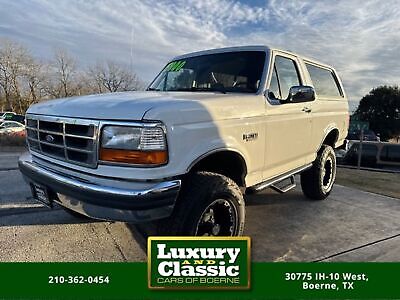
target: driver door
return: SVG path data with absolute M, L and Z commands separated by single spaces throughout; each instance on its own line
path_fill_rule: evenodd
M 289 103 L 284 101 L 288 96 L 290 87 L 303 84 L 298 61 L 296 57 L 288 54 L 274 53 L 273 60 L 270 71 L 271 76 L 269 81 L 268 90 L 266 110 L 266 155 L 264 172 L 263 176 L 265 180 L 293 170 L 306 165 L 306 158 L 312 151 L 311 143 L 312 129 L 311 107 L 312 102 Z

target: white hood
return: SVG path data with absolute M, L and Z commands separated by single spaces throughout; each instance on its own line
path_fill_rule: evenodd
M 83 118 L 105 120 L 141 120 L 147 112 L 152 111 L 152 116 L 156 117 L 153 113 L 164 111 L 174 112 L 175 118 L 177 111 L 188 110 L 194 112 L 199 110 L 210 113 L 216 109 L 218 117 L 230 117 L 261 113 L 259 109 L 246 105 L 246 94 L 238 94 L 237 95 L 208 92 L 204 93 L 196 92 L 166 92 L 146 91 L 144 92 L 128 92 L 83 96 L 59 99 L 47 101 L 32 105 L 26 113 L 63 117 Z M 157 115 L 161 120 L 163 116 Z M 199 118 L 205 118 L 204 113 L 203 115 Z
M 85 118 L 109 120 L 140 120 L 147 110 L 155 106 L 158 102 L 169 99 L 165 92 L 162 98 L 158 93 L 150 92 L 126 92 L 122 93 L 115 93 L 73 97 L 69 98 L 64 98 L 42 102 L 31 106 L 26 113 L 65 117 Z

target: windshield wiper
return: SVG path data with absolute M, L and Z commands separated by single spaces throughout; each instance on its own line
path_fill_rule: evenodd
M 221 85 L 220 86 L 208 88 L 199 88 L 195 87 L 187 88 L 176 88 L 178 89 L 168 90 L 171 91 L 183 91 L 200 92 L 220 92 L 224 94 L 226 94 L 225 86 Z
M 160 89 L 154 88 L 149 87 L 147 90 L 148 91 L 160 91 Z

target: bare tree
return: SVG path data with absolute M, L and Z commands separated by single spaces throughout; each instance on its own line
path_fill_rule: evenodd
M 75 87 L 74 94 L 77 95 L 83 95 L 94 94 L 99 93 L 97 88 L 94 84 L 92 78 L 84 71 L 79 71 L 76 75 L 74 87 Z
M 65 50 L 59 50 L 55 51 L 53 60 L 46 62 L 39 61 L 33 57 L 25 47 L 15 42 L 5 39 L 0 39 L 0 109 L 24 113 L 29 106 L 33 103 L 39 102 L 45 99 L 67 97 L 72 96 L 99 93 L 125 91 L 142 89 L 144 86 L 136 74 L 132 72 L 125 66 L 112 61 L 100 62 L 85 70 L 77 64 L 73 57 L 68 54 Z
M 111 92 L 128 91 L 137 90 L 142 88 L 142 84 L 138 77 L 135 73 L 131 73 L 128 69 L 121 65 L 109 60 L 105 62 L 97 64 L 89 68 L 88 72 L 88 76 L 92 79 L 92 84 L 98 93 Z
M 9 40 L 4 39 L 0 43 L 0 86 L 3 91 L 7 109 L 23 111 L 21 82 L 25 66 L 30 57 L 27 49 L 20 45 Z
M 74 86 L 74 82 L 76 74 L 76 65 L 75 61 L 66 51 L 61 49 L 57 49 L 54 54 L 54 58 L 52 62 L 47 66 L 47 73 L 48 73 L 46 86 L 46 90 L 48 94 L 52 97 L 57 98 L 73 96 L 75 87 Z
M 44 86 L 46 75 L 43 64 L 36 61 L 32 58 L 29 58 L 26 63 L 24 70 L 24 76 L 26 81 L 27 89 L 27 94 L 25 97 L 25 105 L 27 109 L 31 104 L 39 102 L 45 95 L 44 90 L 45 90 Z
M 0 85 L 3 91 L 6 104 L 7 108 L 13 110 L 14 106 L 11 96 L 12 92 L 11 68 L 10 67 L 12 58 L 12 49 L 14 46 L 12 42 L 8 40 L 1 40 L 0 57 Z

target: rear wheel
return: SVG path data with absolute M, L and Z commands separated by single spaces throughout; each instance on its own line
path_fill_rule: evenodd
M 323 145 L 321 149 L 318 153 L 316 160 L 314 162 L 312 167 L 301 174 L 301 185 L 304 195 L 309 198 L 315 200 L 322 200 L 328 197 L 332 189 L 336 176 L 336 159 L 334 151 L 332 147 L 328 145 Z
M 237 236 L 242 235 L 244 227 L 245 215 L 245 209 L 243 196 L 238 186 L 232 180 L 225 176 L 219 174 L 207 172 L 199 172 L 192 175 L 184 185 L 177 201 L 175 209 L 173 213 L 169 218 L 159 221 L 158 228 L 158 234 L 163 235 L 214 236 Z

